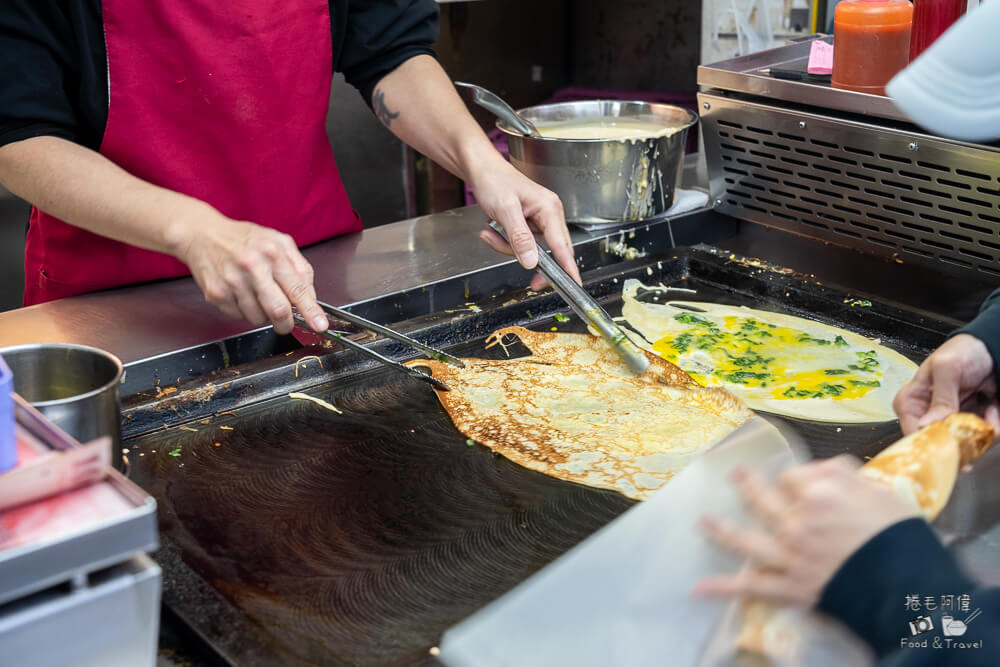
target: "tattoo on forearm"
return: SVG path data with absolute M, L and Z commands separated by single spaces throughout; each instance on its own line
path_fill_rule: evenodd
M 376 89 L 373 96 L 373 107 L 376 114 L 379 119 L 386 127 L 390 127 L 393 120 L 399 116 L 401 112 L 392 112 L 385 103 L 385 93 L 380 89 Z

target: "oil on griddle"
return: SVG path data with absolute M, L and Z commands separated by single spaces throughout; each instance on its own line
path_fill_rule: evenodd
M 144 440 L 141 450 L 153 465 L 135 464 L 134 478 L 151 490 L 159 501 L 165 536 L 193 568 L 263 629 L 277 659 L 316 664 L 383 665 L 418 661 L 449 626 L 496 598 L 628 508 L 633 502 L 618 494 L 562 482 L 521 468 L 478 445 L 470 446 L 455 429 L 426 384 L 380 371 L 323 396 L 345 412 L 340 416 L 305 401 L 277 401 L 231 422 L 233 431 L 220 431 L 217 426 L 198 426 L 198 433 L 184 432 L 183 442 L 165 435 Z
M 377 369 L 336 380 L 335 388 L 317 394 L 345 412 L 339 416 L 311 403 L 283 398 L 253 405 L 189 432 L 175 428 L 131 440 L 134 479 L 157 497 L 164 548 L 157 557 L 167 572 L 164 599 L 229 658 L 250 664 L 411 664 L 423 661 L 444 630 L 510 589 L 629 508 L 633 502 L 614 492 L 588 488 L 531 472 L 466 441 L 454 428 L 431 390 L 421 382 Z M 814 317 L 873 336 L 917 360 L 942 340 L 949 327 L 891 305 L 864 311 L 850 306 L 848 295 L 802 276 L 736 261 L 712 248 L 701 248 L 629 263 L 623 271 L 599 270 L 588 288 L 614 314 L 620 311 L 620 286 L 628 277 L 698 289 L 698 298 Z M 895 423 L 843 427 L 790 420 L 817 457 L 851 451 L 861 456 L 874 454 L 900 435 Z M 490 315 L 490 325 L 478 338 L 448 350 L 456 355 L 490 357 L 501 350 L 483 351 L 483 339 L 495 326 L 518 322 L 508 314 L 538 307 L 541 296 L 509 306 Z M 556 324 L 551 318 L 531 323 L 544 331 Z M 575 320 L 559 330 L 582 331 Z M 225 603 L 206 603 L 219 592 Z

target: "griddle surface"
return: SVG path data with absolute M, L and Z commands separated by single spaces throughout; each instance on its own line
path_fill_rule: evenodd
M 348 376 L 315 393 L 345 411 L 340 416 L 307 402 L 282 398 L 261 402 L 203 424 L 191 423 L 197 432 L 173 428 L 129 441 L 134 479 L 155 496 L 159 504 L 163 547 L 157 557 L 167 573 L 164 600 L 227 658 L 241 664 L 411 664 L 424 661 L 444 630 L 510 589 L 629 508 L 633 502 L 618 494 L 556 480 L 520 467 L 478 445 L 468 446 L 426 384 L 381 369 Z M 737 304 L 809 317 L 876 337 L 915 360 L 941 341 L 950 326 L 925 315 L 877 302 L 871 309 L 852 307 L 849 293 L 768 266 L 747 263 L 712 249 L 696 249 L 668 257 L 648 258 L 597 273 L 588 287 L 616 315 L 620 310 L 620 288 L 627 277 L 698 289 L 697 296 L 683 298 Z M 897 424 L 841 425 L 783 420 L 797 429 L 817 457 L 850 451 L 860 456 L 872 455 L 900 436 Z M 461 329 L 478 333 L 448 351 L 461 356 L 496 357 L 501 349 L 483 350 L 483 338 L 496 327 L 523 322 L 523 314 L 552 296 L 542 296 L 469 315 Z M 582 330 L 581 323 L 558 324 L 549 317 L 530 323 L 539 329 Z
M 279 400 L 230 420 L 233 431 L 219 430 L 220 420 L 180 439 L 170 430 L 132 449 L 131 458 L 153 456 L 154 466 L 135 465 L 134 479 L 153 491 L 160 505 L 164 537 L 202 580 L 209 582 L 263 631 L 271 655 L 252 656 L 263 665 L 275 660 L 328 664 L 382 664 L 418 662 L 449 626 L 496 598 L 628 508 L 633 502 L 618 494 L 564 483 L 524 469 L 478 445 L 471 446 L 453 427 L 433 393 L 424 383 L 383 373 L 341 386 L 325 395 L 346 413 L 342 417 L 305 401 Z

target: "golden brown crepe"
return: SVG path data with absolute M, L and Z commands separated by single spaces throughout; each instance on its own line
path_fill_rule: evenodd
M 959 472 L 989 449 L 994 439 L 994 432 L 991 426 L 974 414 L 956 413 L 897 441 L 875 456 L 860 469 L 860 474 L 888 486 L 903 500 L 914 507 L 926 520 L 931 521 L 944 509 L 952 492 Z M 804 633 L 800 624 L 804 622 L 799 610 L 784 609 L 754 601 L 745 603 L 742 612 L 742 626 L 736 641 L 738 648 L 784 662 L 793 661 L 799 650 L 799 642 Z
M 491 345 L 509 345 L 516 337 L 533 352 L 529 357 L 501 360 L 464 359 L 464 370 L 436 361 L 415 360 L 407 365 L 427 368 L 452 389 L 437 395 L 459 431 L 516 463 L 551 476 L 596 487 L 613 489 L 641 501 L 665 483 L 695 455 L 730 433 L 754 414 L 726 390 L 700 387 L 682 370 L 655 355 L 649 355 L 651 368 L 642 375 L 633 374 L 603 339 L 584 334 L 534 332 L 518 326 L 498 330 L 487 340 Z
M 958 413 L 932 424 L 892 444 L 862 467 L 861 474 L 889 486 L 902 499 L 917 508 L 922 516 L 929 521 L 933 520 L 947 504 L 960 469 L 977 458 L 988 449 L 993 439 L 993 429 L 975 414 Z

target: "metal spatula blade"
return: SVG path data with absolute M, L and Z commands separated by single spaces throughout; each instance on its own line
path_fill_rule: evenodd
M 605 310 L 552 259 L 542 248 L 538 247 L 538 269 L 550 282 L 555 290 L 567 303 L 581 319 L 594 327 L 633 372 L 640 374 L 648 370 L 650 363 L 644 352 L 637 347 L 615 323 Z M 493 220 L 488 225 L 509 242 L 506 231 L 497 221 Z

